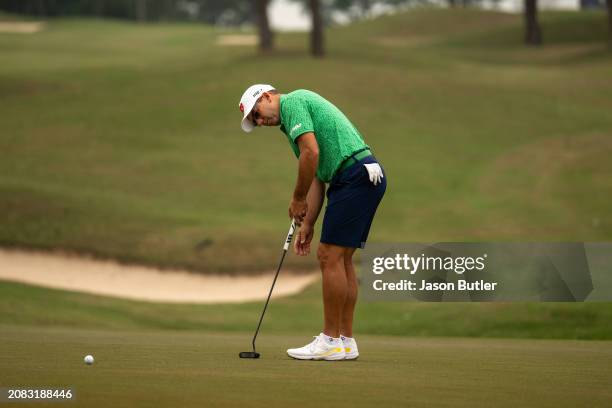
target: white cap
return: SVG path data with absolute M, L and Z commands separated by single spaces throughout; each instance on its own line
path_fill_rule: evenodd
M 275 89 L 273 86 L 266 84 L 257 84 L 249 87 L 243 94 L 240 101 L 239 108 L 243 114 L 243 118 L 241 124 L 242 129 L 246 132 L 251 132 L 254 128 L 254 127 L 251 121 L 247 119 L 247 117 L 253 108 L 258 99 L 260 98 L 263 93 Z

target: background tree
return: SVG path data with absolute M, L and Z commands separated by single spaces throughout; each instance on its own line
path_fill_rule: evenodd
M 0 0 L 0 9 L 12 13 L 41 16 L 88 16 L 107 17 L 143 21 L 178 20 L 198 20 L 206 23 L 213 24 L 227 20 L 226 16 L 231 15 L 230 22 L 234 25 L 238 25 L 248 22 L 254 22 L 253 0 L 191 0 L 187 1 L 173 0 Z
M 321 5 L 319 0 L 311 0 L 309 1 L 312 20 L 312 26 L 310 39 L 311 43 L 311 54 L 316 57 L 323 57 L 325 53 L 324 50 L 324 34 L 323 19 L 322 14 Z
M 606 0 L 606 4 L 608 5 L 608 47 L 609 45 L 611 49 L 612 47 L 612 0 Z
M 147 20 L 147 0 L 135 0 L 135 12 L 136 18 L 139 22 L 143 22 Z
M 165 20 L 176 20 L 176 7 L 175 0 L 163 0 L 162 4 L 163 16 Z
M 255 6 L 256 22 L 258 30 L 259 38 L 259 47 L 262 52 L 270 52 L 273 48 L 273 33 L 271 29 L 269 24 L 268 11 L 269 0 L 255 0 Z
M 93 13 L 94 11 L 94 15 L 102 17 L 105 13 L 105 1 L 103 0 L 94 0 L 93 6 L 94 8 Z
M 525 43 L 528 45 L 542 45 L 542 35 L 540 25 L 538 19 L 537 0 L 525 0 L 525 8 L 524 12 L 525 26 Z

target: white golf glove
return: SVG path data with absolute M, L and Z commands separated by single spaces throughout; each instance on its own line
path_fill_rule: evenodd
M 384 177 L 382 169 L 378 163 L 372 163 L 368 164 L 364 164 L 365 167 L 369 175 L 369 180 L 375 185 L 379 184 Z

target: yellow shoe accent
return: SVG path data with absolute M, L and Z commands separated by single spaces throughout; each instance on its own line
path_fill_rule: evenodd
M 316 356 L 323 357 L 324 357 L 332 354 L 337 352 L 341 352 L 342 350 L 342 348 L 337 348 L 330 350 L 324 353 L 319 354 Z
M 346 354 L 347 353 L 351 352 L 351 348 L 350 347 L 346 347 L 345 350 Z

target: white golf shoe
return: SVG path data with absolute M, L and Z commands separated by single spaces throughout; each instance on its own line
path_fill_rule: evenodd
M 300 348 L 290 349 L 287 350 L 287 354 L 294 359 L 307 360 L 345 360 L 345 353 L 341 338 L 335 339 L 322 333 L 317 336 L 314 336 L 314 340 L 305 346 Z
M 354 338 L 350 338 L 343 336 L 341 336 L 341 338 L 343 345 L 345 353 L 345 359 L 348 360 L 353 360 L 358 358 L 359 354 L 357 344 Z

